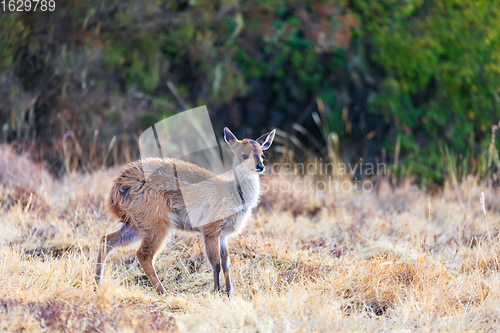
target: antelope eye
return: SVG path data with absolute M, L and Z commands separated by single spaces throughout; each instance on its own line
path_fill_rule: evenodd
M 244 155 L 243 153 L 242 158 L 245 160 L 249 158 L 249 155 L 245 154 Z

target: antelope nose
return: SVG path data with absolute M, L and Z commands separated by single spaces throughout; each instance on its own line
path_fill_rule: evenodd
M 264 165 L 262 163 L 258 163 L 260 164 L 257 164 L 256 169 L 256 171 L 260 173 L 261 172 L 264 170 Z

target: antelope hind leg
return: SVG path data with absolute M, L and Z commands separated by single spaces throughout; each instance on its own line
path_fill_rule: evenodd
M 104 264 L 107 257 L 113 250 L 119 247 L 129 245 L 135 241 L 139 240 L 140 236 L 137 228 L 129 223 L 124 225 L 123 225 L 121 229 L 115 232 L 102 237 L 97 258 L 96 268 L 95 275 L 95 280 L 96 284 L 100 284 L 102 280 L 103 270 Z
M 162 246 L 167 234 L 167 226 L 160 226 L 153 231 L 146 234 L 145 235 L 138 251 L 137 252 L 137 258 L 143 269 L 148 278 L 155 289 L 159 294 L 164 294 L 166 291 L 158 278 L 156 271 L 153 265 L 153 261 L 156 253 L 159 251 Z

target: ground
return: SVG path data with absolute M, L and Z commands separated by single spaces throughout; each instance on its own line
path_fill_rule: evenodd
M 268 189 L 244 231 L 230 241 L 231 266 L 235 297 L 212 293 L 212 275 L 198 234 L 174 233 L 154 264 L 168 294 L 159 297 L 153 290 L 134 256 L 137 246 L 114 252 L 106 263 L 103 284 L 94 292 L 93 268 L 100 236 L 119 229 L 119 223 L 106 212 L 105 205 L 106 195 L 121 167 L 100 170 L 90 174 L 73 173 L 59 180 L 54 179 L 38 165 L 2 146 L 0 150 L 0 331 L 168 331 L 172 332 L 215 331 L 279 332 L 312 331 L 370 331 L 391 330 L 422 331 L 489 331 L 500 325 L 500 279 L 498 257 L 500 216 L 499 193 L 470 176 L 455 186 L 446 185 L 443 190 L 431 196 L 407 181 L 395 188 L 385 179 L 377 179 L 371 192 L 311 191 L 305 179 L 268 175 L 262 182 Z M 292 180 L 298 184 L 293 191 L 287 186 Z

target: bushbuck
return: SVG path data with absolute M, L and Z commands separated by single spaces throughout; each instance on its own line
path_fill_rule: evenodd
M 109 195 L 108 208 L 123 224 L 121 229 L 102 238 L 98 254 L 95 278 L 97 284 L 101 283 L 104 263 L 108 254 L 113 250 L 140 240 L 141 244 L 136 256 L 150 282 L 159 294 L 166 293 L 153 266 L 154 257 L 161 248 L 171 227 L 183 230 L 200 232 L 203 237 L 207 256 L 212 268 L 214 281 L 214 292 L 220 291 L 219 278 L 221 267 L 224 273 L 226 291 L 229 296 L 233 294 L 229 270 L 228 237 L 240 232 L 251 215 L 251 210 L 258 205 L 260 193 L 259 175 L 264 171 L 263 152 L 271 146 L 275 135 L 275 130 L 265 134 L 255 140 L 249 139 L 238 140 L 226 126 L 224 130 L 224 138 L 234 155 L 233 169 L 229 176 L 216 174 L 194 164 L 174 158 L 149 158 L 131 163 L 116 179 Z

